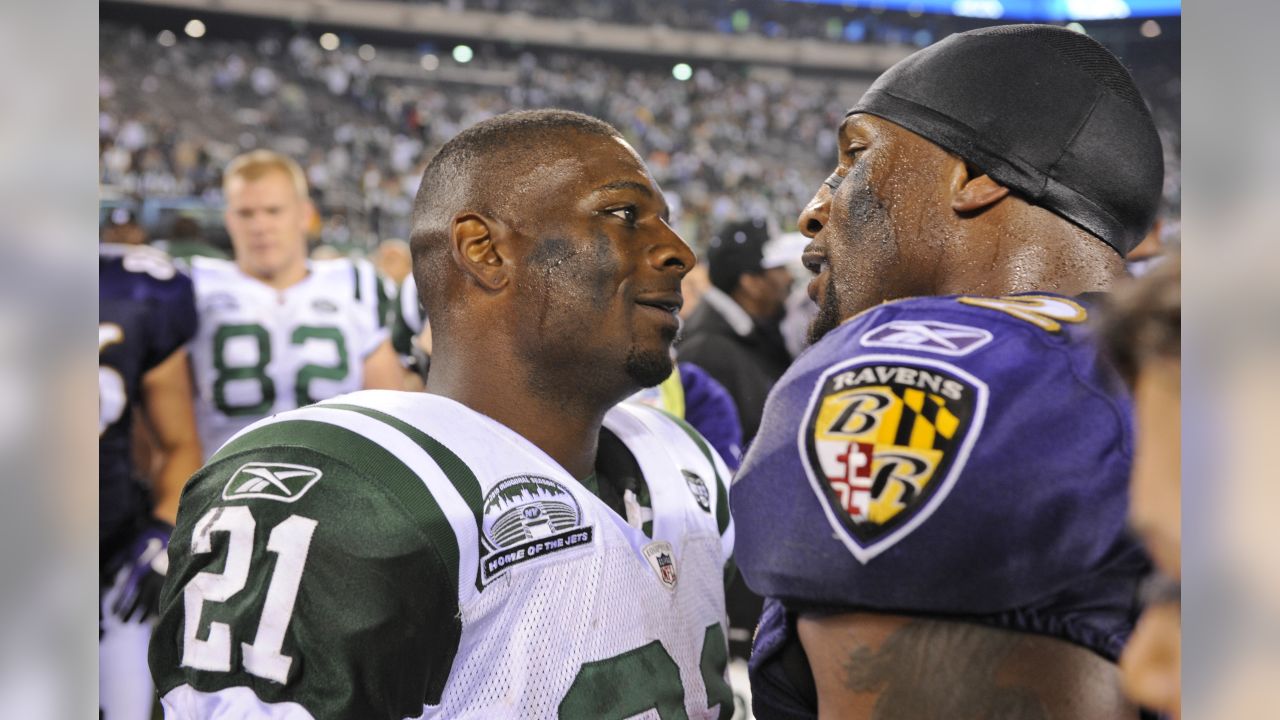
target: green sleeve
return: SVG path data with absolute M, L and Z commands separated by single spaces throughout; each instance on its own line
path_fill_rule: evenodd
M 342 430 L 318 423 L 291 423 L 278 436 L 309 438 L 300 444 L 284 439 L 233 442 L 193 478 L 186 488 L 169 552 L 170 566 L 148 659 L 159 695 L 184 684 L 211 696 L 232 688 L 249 688 L 263 704 L 296 702 L 317 718 L 401 718 L 421 715 L 424 704 L 438 704 L 461 633 L 457 604 L 457 548 L 447 521 L 422 484 L 385 450 L 357 436 L 325 437 Z M 284 621 L 283 639 L 272 656 L 272 632 Z M 210 643 L 217 633 L 229 631 L 230 643 Z M 255 656 L 265 654 L 276 661 L 255 668 Z M 291 609 L 286 602 L 290 586 L 297 589 Z M 197 553 L 202 536 L 207 549 Z

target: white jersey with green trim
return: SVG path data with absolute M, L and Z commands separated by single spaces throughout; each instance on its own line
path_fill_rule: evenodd
M 169 718 L 584 718 L 730 718 L 734 707 L 728 683 L 724 581 L 734 542 L 725 465 L 695 430 L 657 409 L 623 403 L 608 413 L 603 425 L 631 451 L 649 493 L 646 508 L 627 493 L 625 519 L 532 443 L 502 424 L 453 401 L 425 393 L 363 391 L 264 419 L 232 439 L 194 479 L 184 495 L 150 663 Z M 234 538 L 219 546 L 218 531 L 238 532 L 249 538 L 238 555 Z
M 191 263 L 200 328 L 189 346 L 197 384 L 197 422 L 206 459 L 237 431 L 266 416 L 362 388 L 364 359 L 389 337 L 388 323 L 391 306 L 389 286 L 368 261 L 343 258 L 310 262 L 307 278 L 285 290 L 277 290 L 244 273 L 233 261 L 196 256 Z

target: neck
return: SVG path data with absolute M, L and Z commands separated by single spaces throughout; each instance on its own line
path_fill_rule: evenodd
M 946 275 L 935 294 L 960 294 L 1001 295 L 1028 292 L 1050 292 L 1070 296 L 1107 290 L 1124 272 L 1123 259 L 1103 242 L 1068 222 L 1039 208 L 1027 209 L 1050 216 L 1036 218 L 1039 222 L 1010 222 L 986 229 L 983 241 L 965 240 L 955 245 L 956 249 L 968 248 L 968 262 L 960 262 L 960 257 L 945 258 L 942 266 L 968 269 Z M 977 245 L 990 250 L 985 262 L 973 262 L 972 249 Z
M 241 263 L 240 267 L 243 272 L 270 287 L 277 290 L 284 290 L 300 282 L 307 277 L 309 270 L 306 261 L 302 261 L 272 273 L 264 274 L 255 272 Z
M 594 471 L 599 435 L 604 416 L 615 401 L 598 399 L 579 384 L 556 381 L 515 360 L 501 349 L 491 348 L 492 352 L 460 352 L 436 336 L 426 392 L 452 399 L 507 426 L 542 450 L 577 479 L 584 479 Z

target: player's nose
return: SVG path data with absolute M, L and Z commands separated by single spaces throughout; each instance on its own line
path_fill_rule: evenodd
M 696 257 L 687 243 L 665 222 L 661 222 L 655 239 L 648 252 L 648 259 L 651 266 L 660 272 L 675 271 L 682 279 L 696 264 Z
M 814 238 L 827 224 L 831 197 L 831 191 L 825 184 L 821 186 L 802 211 L 798 219 L 798 226 L 801 233 L 810 238 Z

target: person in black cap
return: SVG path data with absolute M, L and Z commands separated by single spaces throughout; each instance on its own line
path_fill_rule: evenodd
M 681 360 L 698 364 L 729 390 L 741 418 L 743 448 L 747 447 L 757 431 L 765 400 L 769 391 L 791 362 L 779 325 L 793 279 L 786 265 L 789 260 L 771 240 L 767 223 L 763 219 L 733 222 L 719 228 L 710 239 L 707 259 L 711 283 L 683 329 L 684 339 L 678 347 Z
M 809 331 L 813 343 L 777 383 L 731 493 L 739 567 L 749 587 L 767 597 L 750 664 L 756 717 L 791 718 L 1136 718 L 1140 713 L 1122 697 L 1116 661 L 1137 615 L 1135 596 L 1151 565 L 1125 525 L 1133 443 L 1131 400 L 1114 368 L 1099 358 L 1087 328 L 1093 293 L 1106 291 L 1124 271 L 1123 256 L 1141 240 L 1154 219 L 1162 183 L 1161 147 L 1150 115 L 1128 72 L 1112 54 L 1084 35 L 1050 26 L 1010 25 L 956 34 L 905 59 L 881 76 L 839 125 L 838 166 L 803 211 L 798 226 L 812 241 L 803 255 L 819 311 Z

